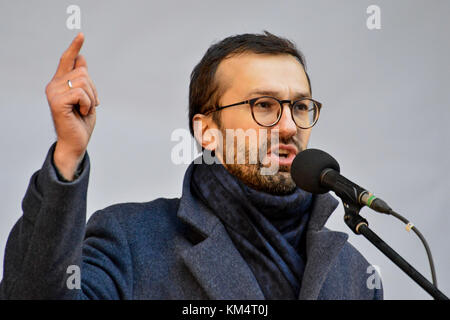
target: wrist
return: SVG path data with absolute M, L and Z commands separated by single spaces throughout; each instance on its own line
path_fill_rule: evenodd
M 66 149 L 62 146 L 57 143 L 54 150 L 53 159 L 53 163 L 57 171 L 59 178 L 65 182 L 69 182 L 75 180 L 78 176 L 80 172 L 78 172 L 79 167 L 85 155 L 85 151 L 81 153 L 71 152 Z

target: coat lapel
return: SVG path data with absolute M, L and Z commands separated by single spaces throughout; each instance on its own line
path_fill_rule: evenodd
M 330 214 L 335 210 L 338 204 L 337 200 L 327 193 L 322 195 L 317 195 L 312 208 L 311 219 L 308 225 L 308 229 L 306 237 L 306 241 L 307 261 L 302 281 L 302 285 L 298 299 L 307 300 L 314 300 L 318 298 L 321 289 L 334 262 L 348 239 L 347 233 L 331 231 L 323 227 Z
M 183 193 L 177 215 L 181 220 L 187 224 L 196 232 L 200 233 L 204 239 L 198 243 L 194 245 L 179 242 L 178 252 L 186 265 L 199 284 L 205 291 L 209 298 L 220 300 L 233 300 L 240 299 L 259 300 L 265 298 L 251 270 L 234 245 L 228 235 L 225 228 L 217 217 L 211 213 L 209 209 L 196 199 L 193 196 L 190 191 L 190 182 L 193 166 L 188 167 L 183 184 Z
M 234 300 L 239 299 L 258 300 L 265 298 L 260 288 L 247 264 L 242 258 L 226 233 L 224 226 L 219 223 L 210 236 L 196 245 L 181 251 L 181 255 L 188 268 L 210 298 L 218 300 Z

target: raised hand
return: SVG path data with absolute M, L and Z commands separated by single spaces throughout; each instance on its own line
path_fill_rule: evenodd
M 88 73 L 87 64 L 85 58 L 79 53 L 84 41 L 84 35 L 80 32 L 74 39 L 67 50 L 62 55 L 57 69 L 55 75 L 48 84 L 45 91 L 50 108 L 57 136 L 57 141 L 54 153 L 54 164 L 65 179 L 72 180 L 76 170 L 85 153 L 96 122 L 96 108 L 99 104 L 97 92 L 95 86 Z

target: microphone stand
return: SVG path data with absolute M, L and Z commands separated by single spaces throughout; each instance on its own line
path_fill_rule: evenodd
M 363 206 L 348 201 L 348 203 L 343 200 L 343 204 L 345 212 L 344 219 L 345 222 L 356 235 L 362 234 L 367 239 L 411 278 L 426 291 L 436 300 L 449 300 L 449 298 L 443 294 L 439 289 L 430 282 L 396 252 L 389 246 L 368 227 L 368 221 L 358 214 Z

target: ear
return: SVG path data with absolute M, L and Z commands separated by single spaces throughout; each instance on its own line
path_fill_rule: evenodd
M 193 122 L 194 136 L 196 140 L 199 144 L 201 146 L 205 149 L 212 151 L 216 150 L 221 142 L 221 137 L 222 135 L 216 124 L 212 119 L 211 115 L 195 114 L 193 118 Z

